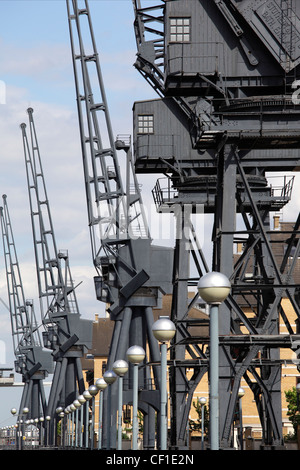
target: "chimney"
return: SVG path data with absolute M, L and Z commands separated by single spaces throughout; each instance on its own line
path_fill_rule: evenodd
M 243 249 L 243 244 L 242 242 L 238 242 L 237 245 L 237 252 L 238 254 L 242 253 Z
M 274 226 L 274 230 L 279 230 L 280 228 L 280 224 L 279 219 L 280 219 L 279 215 L 275 215 L 273 216 Z

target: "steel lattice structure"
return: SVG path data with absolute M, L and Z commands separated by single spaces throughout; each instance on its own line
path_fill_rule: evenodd
M 152 308 L 158 304 L 162 294 L 171 291 L 171 281 L 172 249 L 152 245 L 145 216 L 140 192 L 132 161 L 130 139 L 120 136 L 115 139 L 112 132 L 110 116 L 88 2 L 67 1 L 69 26 L 80 134 L 89 227 L 91 235 L 92 259 L 98 275 L 95 278 L 96 295 L 99 300 L 109 303 L 110 319 L 115 322 L 107 366 L 110 371 L 115 360 L 126 359 L 126 351 L 132 345 L 142 346 L 147 352 L 146 361 L 159 362 L 159 347 L 152 333 L 153 316 Z M 159 380 L 158 367 L 154 367 L 153 374 L 157 387 L 153 387 L 149 366 L 142 368 L 139 379 L 143 391 L 140 396 L 140 406 L 144 414 L 145 441 L 144 445 L 148 448 L 153 448 L 155 444 L 155 410 L 159 412 Z M 104 446 L 109 442 L 113 448 L 116 444 L 116 431 L 104 416 Z M 124 183 L 116 150 L 126 151 L 125 179 Z M 112 386 L 112 411 L 114 420 L 117 407 L 117 384 Z M 132 401 L 132 382 L 130 380 L 124 399 L 127 403 Z
M 59 406 L 64 409 L 74 401 L 76 397 L 85 391 L 81 360 L 85 350 L 91 347 L 92 335 L 92 321 L 81 318 L 80 314 L 73 280 L 69 264 L 68 253 L 64 251 L 58 251 L 55 236 L 38 142 L 32 108 L 28 108 L 30 140 L 27 136 L 25 123 L 21 124 L 22 137 L 26 170 L 36 267 L 42 322 L 45 328 L 43 335 L 44 346 L 52 351 L 55 368 L 47 406 L 47 415 L 52 418 L 51 425 L 55 426 L 56 410 Z M 50 443 L 53 438 L 53 432 L 50 432 Z
M 3 207 L 1 207 L 0 216 L 4 256 L 5 260 L 8 295 L 14 353 L 16 358 L 15 363 L 15 371 L 21 374 L 24 385 L 18 413 L 21 420 L 22 414 L 22 410 L 27 407 L 30 410 L 26 418 L 31 419 L 46 417 L 47 405 L 44 388 L 43 381 L 47 376 L 53 372 L 53 362 L 50 352 L 42 347 L 40 328 L 37 321 L 32 299 L 26 299 L 25 296 L 21 274 L 13 232 L 11 220 L 8 208 L 7 196 L 3 194 Z
M 159 179 L 153 192 L 159 212 L 181 204 L 176 220 L 178 229 L 174 260 L 173 321 L 180 327 L 174 340 L 173 359 L 178 364 L 173 370 L 170 386 L 172 415 L 171 442 L 172 447 L 183 447 L 187 444 L 186 425 L 193 391 L 209 366 L 209 338 L 192 338 L 182 326 L 188 326 L 187 313 L 193 302 L 188 303 L 187 290 L 208 269 L 208 262 L 197 263 L 193 278 L 188 263 L 198 252 L 197 248 L 187 251 L 182 235 L 191 222 L 183 217 L 185 205 L 202 206 L 205 214 L 213 214 L 211 270 L 222 272 L 231 279 L 232 293 L 220 310 L 220 447 L 232 447 L 232 429 L 240 380 L 244 377 L 253 393 L 263 431 L 263 444 L 279 448 L 283 443 L 281 415 L 281 365 L 279 347 L 288 347 L 297 350 L 298 333 L 288 321 L 281 300 L 288 297 L 299 319 L 299 287 L 293 277 L 299 249 L 299 216 L 285 240 L 285 254 L 280 258 L 274 254 L 274 234 L 271 228 L 271 214 L 278 211 L 290 201 L 293 179 L 286 179 L 279 193 L 275 194 L 268 181 L 268 173 L 296 172 L 299 167 L 299 105 L 293 100 L 299 66 L 298 42 L 300 35 L 299 23 L 300 5 L 292 0 L 255 2 L 250 0 L 234 1 L 162 1 L 155 4 L 133 0 L 137 46 L 136 68 L 158 93 L 160 99 L 134 104 L 134 126 L 135 166 L 137 172 L 165 174 L 165 184 Z M 138 118 L 144 115 L 152 116 L 154 132 L 139 132 Z M 285 337 L 279 335 L 279 318 L 285 322 L 289 332 Z M 194 373 L 189 381 L 185 373 L 187 356 L 191 367 L 194 361 Z M 234 256 L 236 243 L 243 243 L 242 255 Z M 251 310 L 252 320 L 243 312 L 244 305 Z M 190 349 L 197 345 L 201 355 Z

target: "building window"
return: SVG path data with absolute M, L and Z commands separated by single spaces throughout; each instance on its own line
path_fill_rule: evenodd
M 170 41 L 173 42 L 189 42 L 190 40 L 190 18 L 170 18 Z
M 154 123 L 154 119 L 153 115 L 139 115 L 138 118 L 138 133 L 141 134 L 150 134 L 154 133 L 154 126 L 153 128 Z

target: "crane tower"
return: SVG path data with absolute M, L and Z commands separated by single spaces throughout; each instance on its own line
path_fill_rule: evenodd
M 85 391 L 81 360 L 85 350 L 91 347 L 92 337 L 92 321 L 81 318 L 76 295 L 74 282 L 71 273 L 68 254 L 66 250 L 58 251 L 54 231 L 42 164 L 33 115 L 33 108 L 28 108 L 30 140 L 27 136 L 25 123 L 21 124 L 30 208 L 36 267 L 42 321 L 45 328 L 43 336 L 44 346 L 52 351 L 55 368 L 47 408 L 47 414 L 52 418 L 51 422 L 53 426 L 57 408 L 62 407 L 63 409 L 74 401 L 76 397 Z M 53 438 L 53 432 L 49 436 Z
M 49 350 L 44 349 L 41 342 L 40 327 L 36 318 L 33 300 L 25 298 L 24 290 L 14 238 L 11 220 L 8 208 L 7 196 L 3 194 L 3 207 L 0 208 L 0 215 L 4 256 L 5 260 L 7 284 L 13 343 L 16 360 L 15 365 L 16 372 L 21 374 L 24 384 L 23 391 L 19 407 L 19 416 L 22 417 L 22 410 L 27 407 L 29 410 L 27 417 L 29 419 L 34 419 L 42 417 L 46 418 L 47 405 L 44 388 L 43 381 L 49 374 L 53 373 L 53 361 Z
M 125 136 L 114 137 L 91 17 L 88 2 L 67 1 L 68 17 L 78 113 L 87 207 L 93 262 L 96 270 L 95 283 L 97 297 L 100 301 L 108 303 L 110 316 L 114 326 L 107 367 L 111 369 L 114 361 L 118 359 L 126 359 L 126 350 L 133 345 L 140 345 L 146 350 L 149 343 L 150 361 L 159 362 L 159 351 L 157 342 L 152 333 L 153 315 L 152 308 L 158 305 L 163 294 L 171 291 L 171 280 L 173 249 L 152 245 L 140 192 L 132 162 L 130 138 Z M 144 367 L 140 374 L 140 406 L 144 414 L 146 433 L 148 437 L 144 445 L 153 449 L 155 439 L 154 432 L 155 410 L 159 411 L 159 380 L 158 367 L 154 367 L 155 388 L 151 384 L 149 367 Z M 106 429 L 111 432 L 110 441 L 115 446 L 115 430 L 104 422 L 104 441 L 107 437 Z M 117 150 L 125 151 L 126 161 L 121 171 Z M 132 401 L 132 389 L 130 384 L 123 400 Z M 113 399 L 117 400 L 116 387 L 112 386 Z M 123 170 L 127 176 L 125 184 L 122 175 Z

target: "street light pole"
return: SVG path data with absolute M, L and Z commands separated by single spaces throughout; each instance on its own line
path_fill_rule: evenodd
M 103 392 L 107 386 L 108 385 L 105 381 L 104 378 L 98 378 L 95 384 L 99 391 L 99 409 L 98 430 L 98 449 L 99 451 L 102 447 L 102 432 L 103 412 Z
M 92 397 L 89 391 L 87 390 L 86 389 L 83 393 L 83 397 L 84 397 L 86 401 L 85 406 L 85 417 L 84 430 L 84 434 L 85 438 L 84 445 L 87 450 L 88 446 L 88 442 L 89 426 L 89 401 Z
M 78 399 L 75 399 L 73 402 L 73 404 L 75 407 L 76 408 L 75 413 L 75 439 L 74 446 L 75 448 L 78 447 L 78 435 L 79 425 L 79 421 L 78 417 L 79 409 L 81 406 L 81 404 Z
M 160 421 L 160 450 L 167 450 L 167 382 L 167 343 L 174 337 L 176 330 L 174 323 L 167 317 L 160 317 L 152 326 L 152 330 L 153 334 L 157 340 L 161 342 L 161 388 Z
M 239 410 L 239 436 L 240 446 L 240 450 L 243 450 L 243 430 L 242 411 L 242 399 L 245 393 L 245 390 L 241 387 L 240 387 L 238 392 Z
M 210 340 L 210 351 L 209 372 L 210 386 L 209 391 L 210 423 L 210 446 L 211 450 L 219 450 L 219 362 L 219 306 L 227 297 L 229 294 L 231 286 L 227 277 L 221 273 L 215 272 L 211 272 L 206 274 L 199 280 L 198 287 L 199 294 L 204 301 L 210 305 L 210 320 L 209 324 Z
M 126 361 L 122 360 L 118 360 L 113 363 L 113 371 L 117 374 L 119 378 L 118 391 L 118 444 L 117 449 L 120 450 L 122 449 L 122 421 L 123 399 L 123 378 L 126 373 L 127 373 L 128 369 L 128 365 Z
M 199 398 L 199 402 L 201 405 L 201 450 L 204 450 L 204 418 L 205 420 L 204 411 L 204 407 L 207 401 L 205 397 L 201 397 Z
M 90 385 L 88 389 L 88 390 L 92 397 L 92 413 L 91 432 L 91 439 L 90 446 L 91 450 L 93 450 L 94 444 L 94 431 L 95 413 L 95 396 L 96 396 L 98 392 L 98 387 L 97 389 L 96 385 Z
M 132 449 L 137 451 L 138 447 L 138 366 L 140 362 L 142 362 L 145 356 L 145 352 L 143 348 L 139 346 L 135 345 L 130 347 L 127 351 L 127 357 L 129 361 L 133 364 L 133 418 L 132 429 Z
M 51 418 L 48 414 L 45 419 L 46 419 L 46 445 L 48 448 L 49 444 L 49 440 L 50 426 L 50 422 Z
M 78 401 L 82 407 L 80 410 L 80 416 L 79 423 L 80 430 L 79 447 L 82 448 L 83 446 L 83 434 L 84 416 L 83 418 L 84 407 L 81 405 L 84 405 L 86 401 L 86 400 L 82 393 L 81 395 L 78 396 Z
M 111 428 L 112 424 L 111 407 L 111 386 L 115 381 L 117 377 L 117 376 L 114 371 L 110 370 L 107 370 L 103 375 L 104 381 L 109 385 L 108 389 L 107 410 L 107 447 L 106 445 L 107 450 L 110 450 L 111 440 Z

